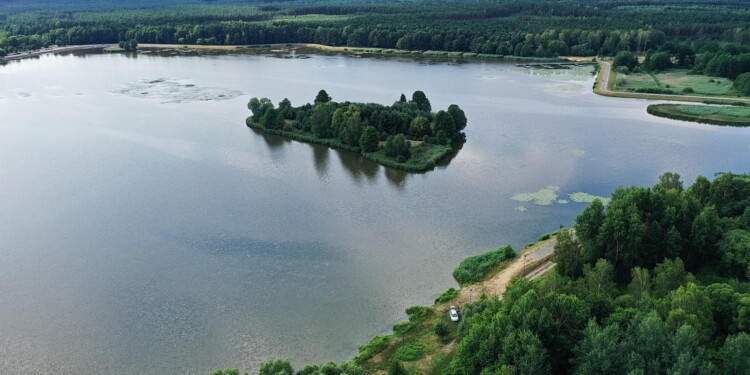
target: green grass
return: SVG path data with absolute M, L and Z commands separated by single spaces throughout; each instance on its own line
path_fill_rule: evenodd
M 446 303 L 451 301 L 457 297 L 458 296 L 458 292 L 459 291 L 454 288 L 450 288 L 443 293 L 435 300 L 435 305 L 438 305 Z
M 424 352 L 424 347 L 421 343 L 417 341 L 408 343 L 399 348 L 394 354 L 393 358 L 402 361 L 413 361 L 419 359 L 423 356 Z
M 686 69 L 671 69 L 657 73 L 648 72 L 644 73 L 635 73 L 627 74 L 617 73 L 617 78 L 614 85 L 613 91 L 627 91 L 636 92 L 646 90 L 670 90 L 678 94 L 689 96 L 740 96 L 732 87 L 732 81 L 728 79 L 719 77 L 713 77 L 702 75 L 690 75 Z M 690 93 L 682 92 L 688 87 L 694 91 Z
M 737 126 L 750 126 L 750 108 L 738 106 L 693 105 L 658 104 L 647 106 L 647 112 L 656 116 L 680 120 L 696 122 L 716 125 Z
M 704 116 L 715 115 L 720 115 L 750 118 L 750 108 L 731 106 L 687 105 L 678 105 L 674 108 L 679 112 L 692 115 Z
M 509 245 L 489 252 L 467 258 L 460 263 L 458 267 L 454 270 L 453 275 L 454 279 L 462 286 L 463 286 L 481 281 L 487 274 L 504 261 L 514 257 L 515 253 Z

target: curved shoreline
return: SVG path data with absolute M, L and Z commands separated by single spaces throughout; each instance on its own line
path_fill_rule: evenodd
M 686 113 L 679 112 L 674 104 L 652 104 L 647 107 L 647 112 L 651 115 L 664 118 L 708 124 L 721 126 L 750 127 L 750 118 L 745 118 L 726 115 L 693 115 Z M 710 116 L 718 116 L 724 118 L 713 118 Z
M 455 151 L 452 145 L 429 160 L 423 163 L 417 165 L 404 163 L 400 163 L 394 160 L 385 159 L 376 152 L 361 152 L 360 149 L 342 143 L 335 139 L 324 139 L 316 138 L 311 135 L 295 133 L 276 129 L 267 129 L 257 124 L 252 122 L 250 116 L 246 120 L 246 124 L 249 128 L 269 134 L 285 137 L 294 140 L 305 143 L 314 143 L 354 152 L 376 163 L 384 166 L 415 173 L 423 173 L 434 169 L 440 161 L 444 160 L 448 155 Z
M 689 96 L 681 95 L 659 94 L 639 93 L 615 91 L 611 90 L 615 75 L 611 73 L 612 64 L 605 61 L 600 61 L 599 68 L 599 72 L 594 87 L 594 93 L 604 96 L 641 99 L 662 100 L 668 100 L 690 102 L 701 102 L 708 101 L 719 102 L 729 104 L 740 102 L 750 105 L 750 99 L 736 98 L 728 98 L 704 96 Z

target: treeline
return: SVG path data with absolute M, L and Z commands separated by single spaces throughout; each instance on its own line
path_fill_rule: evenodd
M 648 49 L 645 53 L 645 58 L 640 64 L 637 55 L 628 50 L 618 52 L 614 61 L 614 66 L 618 72 L 628 73 L 632 71 L 648 70 L 656 72 L 672 68 L 691 68 L 690 73 L 734 79 L 745 73 L 750 72 L 750 45 L 734 43 L 721 43 L 714 41 L 676 43 L 670 42 L 663 43 L 658 49 Z M 744 84 L 740 83 L 734 87 L 750 96 L 750 90 L 744 90 Z
M 463 308 L 464 319 L 459 328 L 459 346 L 446 374 L 746 374 L 750 371 L 750 191 L 750 175 L 721 174 L 712 182 L 700 176 L 690 188 L 684 190 L 678 174 L 666 173 L 653 188 L 634 187 L 617 188 L 608 207 L 596 200 L 577 217 L 575 229 L 558 235 L 555 259 L 557 267 L 540 280 L 514 279 L 501 300 L 486 298 Z
M 122 40 L 134 39 L 141 43 L 216 44 L 243 45 L 299 42 L 343 46 L 454 51 L 533 57 L 551 57 L 561 55 L 588 56 L 598 54 L 610 55 L 626 50 L 642 53 L 650 49 L 657 49 L 666 42 L 711 42 L 750 44 L 750 16 L 741 0 L 728 0 L 707 2 L 685 1 L 599 1 L 582 0 L 537 2 L 525 0 L 501 2 L 479 1 L 469 4 L 450 0 L 430 2 L 428 7 L 418 2 L 352 3 L 324 2 L 314 4 L 290 2 L 242 5 L 221 1 L 204 5 L 192 4 L 142 8 L 83 11 L 73 3 L 71 11 L 23 11 L 23 7 L 15 7 L 12 12 L 0 15 L 0 48 L 10 52 L 56 44 L 116 43 Z
M 423 144 L 448 145 L 461 134 L 467 123 L 466 116 L 459 106 L 452 104 L 448 109 L 433 113 L 430 101 L 422 91 L 415 91 L 409 101 L 403 93 L 399 100 L 390 106 L 373 103 L 334 102 L 325 90 L 320 90 L 313 103 L 294 108 L 288 99 L 282 100 L 276 108 L 268 98 L 252 98 L 247 105 L 253 114 L 248 121 L 269 130 L 282 130 L 294 134 L 308 134 L 317 139 L 323 140 L 332 139 L 337 141 L 335 145 L 341 145 L 353 151 L 368 153 L 378 151 L 380 141 L 385 141 L 383 148 L 386 156 L 394 158 L 397 162 L 402 163 L 411 158 L 412 144 L 407 140 L 421 140 Z

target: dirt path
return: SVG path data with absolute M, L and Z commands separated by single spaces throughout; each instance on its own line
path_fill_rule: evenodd
M 554 237 L 546 241 L 538 244 L 520 255 L 505 268 L 490 277 L 484 281 L 461 288 L 457 300 L 459 305 L 461 305 L 478 300 L 482 294 L 489 296 L 501 296 L 511 279 L 519 274 L 526 273 L 526 278 L 533 279 L 542 276 L 554 266 L 554 263 L 546 259 L 552 255 L 554 251 L 554 247 L 557 241 Z M 533 271 L 527 273 L 523 271 L 528 271 L 533 268 Z
M 0 62 L 5 61 L 16 60 L 51 53 L 55 53 L 91 49 L 96 49 L 105 48 L 113 46 L 113 44 L 91 44 L 89 45 L 76 45 L 59 47 L 47 48 L 43 48 L 38 50 L 28 51 L 21 52 L 8 55 L 3 58 L 0 58 Z
M 750 99 L 745 99 L 725 98 L 705 96 L 690 96 L 680 95 L 658 94 L 640 93 L 616 91 L 610 90 L 608 87 L 611 71 L 611 62 L 600 61 L 601 71 L 600 75 L 598 78 L 596 93 L 605 96 L 636 98 L 644 99 L 665 100 L 690 101 L 701 101 L 705 100 L 720 101 L 728 103 L 738 102 L 742 102 L 750 104 Z

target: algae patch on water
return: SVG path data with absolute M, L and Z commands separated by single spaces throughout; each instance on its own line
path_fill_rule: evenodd
M 127 83 L 123 88 L 114 91 L 115 93 L 138 98 L 149 98 L 162 100 L 162 103 L 177 103 L 195 101 L 216 101 L 232 99 L 242 94 L 240 91 L 216 87 L 202 87 L 186 80 L 173 79 L 167 78 L 160 78 L 156 79 L 143 79 Z
M 570 199 L 575 202 L 582 203 L 591 203 L 596 199 L 600 199 L 603 204 L 607 205 L 611 199 L 582 192 L 578 192 L 569 194 Z
M 579 157 L 583 157 L 584 156 L 586 152 L 584 150 L 576 149 L 571 151 L 572 154 Z
M 553 186 L 548 186 L 536 192 L 520 193 L 513 196 L 510 199 L 521 202 L 530 202 L 536 205 L 545 206 L 556 204 L 567 204 L 572 201 L 578 203 L 590 203 L 599 198 L 603 204 L 607 205 L 611 199 L 582 192 L 579 192 L 568 194 L 570 200 L 566 199 L 558 199 L 558 192 L 561 187 Z M 518 206 L 513 209 L 522 212 L 527 210 L 527 208 L 523 206 Z
M 511 199 L 521 202 L 532 202 L 537 205 L 552 205 L 557 199 L 558 195 L 556 192 L 561 188 L 556 186 L 548 186 L 536 192 L 525 193 L 521 193 L 514 195 Z

